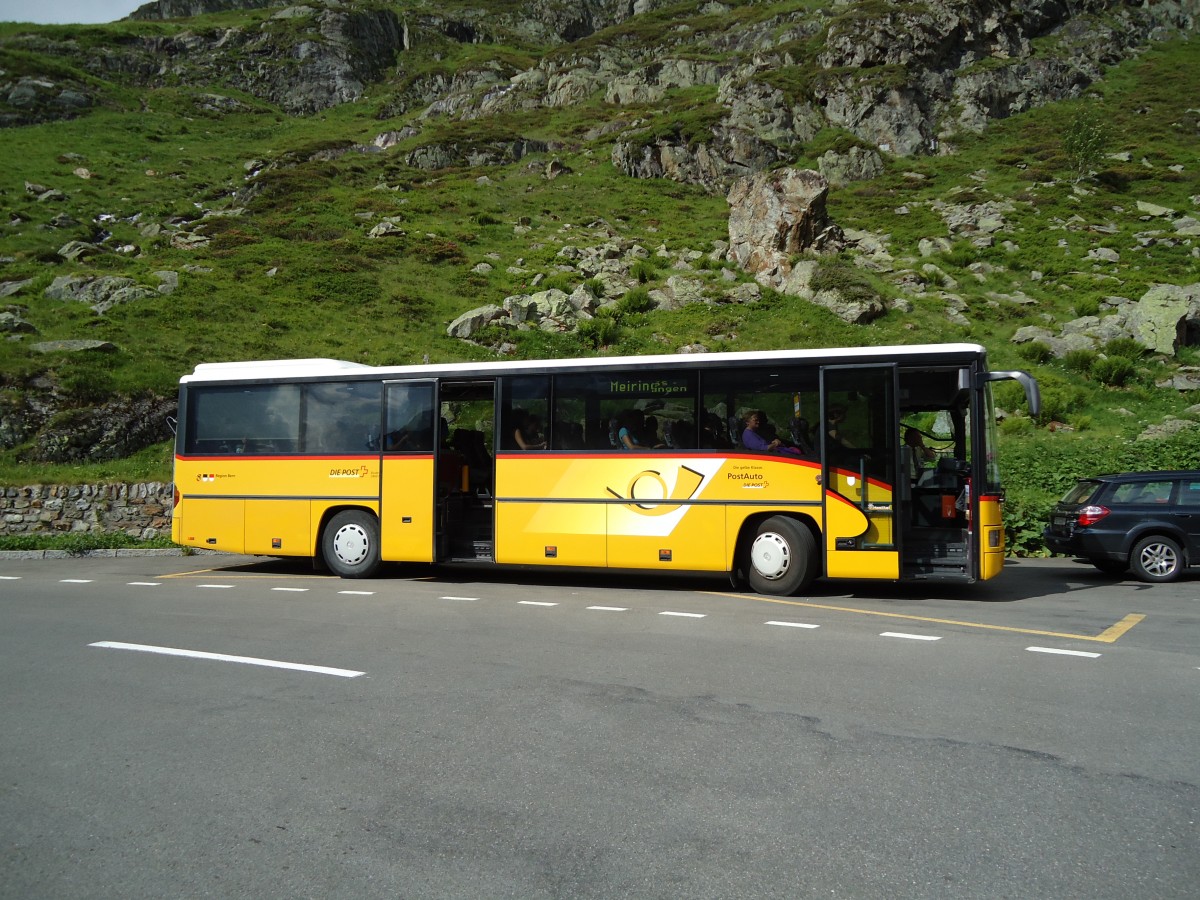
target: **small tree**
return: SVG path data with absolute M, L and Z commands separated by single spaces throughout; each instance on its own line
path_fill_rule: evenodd
M 1076 183 L 1089 176 L 1102 159 L 1110 138 L 1109 130 L 1102 116 L 1102 110 L 1093 104 L 1078 109 L 1068 125 L 1063 138 L 1063 149 L 1075 174 Z

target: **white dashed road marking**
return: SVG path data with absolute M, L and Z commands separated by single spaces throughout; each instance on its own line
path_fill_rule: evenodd
M 92 579 L 60 579 L 60 583 L 77 584 L 85 584 L 92 583 Z
M 924 641 L 936 641 L 941 639 L 941 636 L 919 635 L 906 633 L 892 632 L 883 632 L 879 636 Z
M 172 648 L 108 641 L 90 643 L 90 647 L 127 650 L 157 654 L 227 662 L 332 675 L 340 677 L 351 678 L 362 676 L 365 672 L 336 668 L 263 659 Z
M 1032 646 L 1026 648 L 1027 651 L 1051 654 L 1072 656 L 1088 658 L 1099 658 L 1102 654 L 1094 652 L 1078 651 L 1050 648 Z
M 270 590 L 280 592 L 306 592 L 310 589 L 306 588 L 289 587 L 275 587 Z
M 597 611 L 608 611 L 619 612 L 628 611 L 629 608 L 604 606 L 590 606 L 586 609 Z
M 0 576 L 0 580 L 20 580 L 22 576 Z
M 554 602 L 532 601 L 525 600 L 521 601 L 518 601 L 520 605 L 526 605 L 544 607 L 554 607 L 558 605 L 558 603 Z
M 457 596 L 447 595 L 447 596 L 443 596 L 439 599 L 445 600 L 468 601 L 474 602 L 479 599 L 476 597 Z
M 160 586 L 162 582 L 130 582 L 126 585 L 133 586 Z
M 375 592 L 371 591 L 343 590 L 338 592 L 341 595 L 369 596 L 373 596 Z
M 684 612 L 664 611 L 659 613 L 659 615 L 666 616 L 693 618 L 705 618 L 706 614 Z
M 201 584 L 197 586 L 201 588 L 216 589 L 230 589 L 234 587 L 234 585 L 226 584 Z
M 764 623 L 768 625 L 796 628 L 809 629 L 816 629 L 820 627 L 819 625 L 813 624 L 795 622 L 779 621 L 773 621 L 775 620 Z

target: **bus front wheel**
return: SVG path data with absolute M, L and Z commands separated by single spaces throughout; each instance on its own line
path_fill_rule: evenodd
M 380 563 L 380 534 L 378 521 L 372 514 L 359 510 L 346 510 L 333 515 L 322 534 L 322 549 L 325 562 L 331 571 L 343 578 L 362 578 L 371 576 L 378 568 Z
M 745 568 L 750 587 L 758 593 L 778 595 L 792 595 L 808 586 L 816 575 L 817 565 L 815 540 L 811 531 L 795 520 L 784 516 L 773 516 L 761 522 L 746 550 Z

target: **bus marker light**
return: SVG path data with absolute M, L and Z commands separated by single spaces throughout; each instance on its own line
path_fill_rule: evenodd
M 545 558 L 557 558 L 557 546 L 545 546 Z
M 668 562 L 672 561 L 672 551 L 669 549 L 660 549 L 658 554 L 660 562 Z

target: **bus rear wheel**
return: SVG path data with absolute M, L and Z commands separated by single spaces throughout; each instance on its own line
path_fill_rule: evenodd
M 817 572 L 816 545 L 812 532 L 794 519 L 783 516 L 773 516 L 761 521 L 745 552 L 744 565 L 750 587 L 758 593 L 777 595 L 792 595 L 805 588 L 811 583 Z
M 378 521 L 373 515 L 360 510 L 344 510 L 331 517 L 322 535 L 322 551 L 325 562 L 331 571 L 343 578 L 369 578 L 380 566 L 380 533 Z

